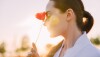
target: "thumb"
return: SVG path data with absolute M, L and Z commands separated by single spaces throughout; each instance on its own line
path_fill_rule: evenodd
M 32 43 L 32 49 L 36 51 L 37 51 L 37 48 L 35 44 L 36 43 Z

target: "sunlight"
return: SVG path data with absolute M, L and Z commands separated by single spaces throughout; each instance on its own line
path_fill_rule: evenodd
M 43 22 L 39 20 L 34 19 L 33 23 L 35 24 L 33 24 L 31 29 L 32 29 L 29 33 L 31 37 L 30 38 L 31 42 L 30 40 L 31 43 L 29 44 L 31 45 L 33 41 L 36 45 L 39 51 L 39 53 L 44 53 L 46 52 L 46 45 L 49 44 L 55 45 L 60 42 L 63 38 L 64 37 L 59 36 L 55 38 L 50 38 L 50 34 L 45 26 L 43 26 Z M 40 30 L 40 28 L 41 29 L 41 33 Z M 41 27 L 42 25 L 42 29 Z M 37 43 L 36 41 L 37 39 Z M 33 32 L 32 33 L 32 31 L 33 31 Z M 39 33 L 40 32 L 40 35 Z M 38 36 L 38 34 L 39 34 L 39 35 Z M 43 51 L 44 51 L 45 52 L 43 52 Z
M 16 49 L 21 47 L 21 44 L 23 36 L 28 36 L 29 42 L 29 46 L 30 48 L 33 42 L 35 43 L 36 42 L 36 45 L 39 51 L 39 53 L 45 53 L 46 51 L 46 45 L 49 44 L 53 45 L 53 46 L 57 44 L 58 43 L 60 43 L 58 42 L 64 39 L 62 38 L 64 37 L 60 36 L 54 38 L 50 38 L 50 34 L 45 26 L 43 26 L 43 22 L 35 18 L 35 14 L 38 12 L 42 12 L 46 10 L 46 7 L 49 0 L 2 0 L 0 4 L 0 9 L 1 7 L 0 12 L 0 43 L 4 42 L 6 44 L 5 49 L 6 47 L 5 57 L 11 57 L 11 56 L 12 55 L 15 55 L 17 57 L 16 55 L 23 55 L 19 53 L 18 53 L 15 51 Z M 94 37 L 94 38 L 99 35 L 100 35 L 100 29 L 99 24 L 100 24 L 99 20 L 100 21 L 99 17 L 100 13 L 99 14 L 100 7 L 98 7 L 99 3 L 100 0 L 96 1 L 92 0 L 85 0 L 83 1 L 85 5 L 85 9 L 91 13 L 93 15 L 94 19 L 94 25 L 92 29 L 88 34 L 89 37 Z M 55 22 L 51 24 L 53 24 L 54 27 L 58 22 L 59 24 L 59 20 L 57 18 L 51 21 Z M 41 29 L 40 36 L 39 34 L 40 28 Z M 87 19 L 82 20 L 85 22 L 86 20 Z M 29 51 L 24 51 L 26 52 L 25 54 Z M 26 55 L 22 56 L 24 57 Z M 90 3 L 87 2 L 92 2 Z M 42 29 L 41 27 L 42 24 Z M 22 52 L 23 53 L 24 55 L 24 52 Z M 38 40 L 36 39 L 38 38 Z M 37 42 L 35 41 L 37 40 Z M 94 9 L 91 9 L 92 8 Z M 13 57 L 15 56 L 13 56 L 12 57 Z
M 87 18 L 85 17 L 83 17 L 83 23 L 86 24 L 87 22 Z

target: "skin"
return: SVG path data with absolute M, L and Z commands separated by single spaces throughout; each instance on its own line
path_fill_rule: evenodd
M 67 9 L 65 13 L 63 13 L 58 9 L 54 7 L 54 2 L 52 1 L 50 1 L 47 6 L 47 11 L 49 11 L 52 15 L 50 16 L 55 15 L 57 18 L 58 16 L 58 18 L 60 22 L 56 25 L 53 27 L 52 26 L 50 23 L 53 23 L 49 21 L 45 22 L 45 24 L 48 29 L 51 33 L 51 37 L 56 37 L 60 35 L 62 35 L 64 38 L 64 42 L 63 43 L 64 47 L 61 51 L 59 57 L 63 57 L 65 51 L 69 48 L 73 47 L 74 45 L 74 44 L 78 38 L 82 33 L 81 32 L 78 28 L 76 22 L 76 17 L 74 12 L 70 7 L 68 10 Z M 53 19 L 48 19 L 51 20 Z
M 61 51 L 59 57 L 63 57 L 65 51 L 69 48 L 73 47 L 76 41 L 80 36 L 82 33 L 78 28 L 77 24 L 76 23 L 76 16 L 73 10 L 70 8 L 67 10 L 65 10 L 67 11 L 63 13 L 58 9 L 54 7 L 54 2 L 53 1 L 49 1 L 48 5 L 47 6 L 46 11 L 48 11 L 48 13 L 50 16 L 51 17 L 46 19 L 48 20 L 46 20 L 44 25 L 45 25 L 51 34 L 50 34 L 52 38 L 55 37 L 62 35 L 64 38 L 63 44 L 64 46 Z M 52 20 L 56 19 L 55 22 Z
M 50 18 L 50 22 L 49 22 L 52 27 L 54 27 L 61 21 L 55 16 L 51 16 Z
M 33 43 L 32 42 L 32 47 L 30 52 L 32 53 L 30 54 L 28 54 L 27 57 L 39 57 L 39 55 L 37 51 L 36 45 Z

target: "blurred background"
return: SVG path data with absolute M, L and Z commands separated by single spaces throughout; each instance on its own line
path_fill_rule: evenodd
M 38 20 L 35 18 L 35 14 L 38 12 L 42 12 L 45 11 L 46 6 L 49 0 L 0 0 L 0 57 L 25 57 L 30 50 L 30 49 L 32 46 L 32 42 L 36 42 L 37 49 L 38 47 L 38 51 L 41 56 L 42 57 L 43 55 L 43 54 L 47 53 L 50 48 L 51 47 L 55 45 L 62 40 L 62 37 L 60 36 L 56 37 L 58 38 L 53 38 L 53 39 L 49 37 L 49 33 L 46 28 L 46 27 L 43 26 L 42 29 L 41 28 L 41 26 L 43 23 L 42 21 Z M 94 25 L 90 32 L 89 31 L 88 36 L 92 43 L 99 49 L 100 49 L 100 21 L 99 23 L 100 19 L 99 20 L 100 16 L 100 5 L 99 7 L 100 3 L 100 0 L 82 0 L 84 4 L 86 10 L 90 12 L 93 15 L 94 19 Z M 38 36 L 40 29 L 41 29 L 41 30 L 39 37 Z M 36 41 L 37 39 L 38 38 L 39 38 L 37 42 Z

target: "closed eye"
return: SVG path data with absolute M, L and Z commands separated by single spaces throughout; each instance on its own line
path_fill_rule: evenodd
M 47 17 L 49 17 L 51 15 L 50 11 L 47 11 L 46 15 L 47 13 Z
M 46 14 L 47 17 L 46 20 L 49 20 L 51 16 L 51 12 L 49 11 L 47 11 Z

